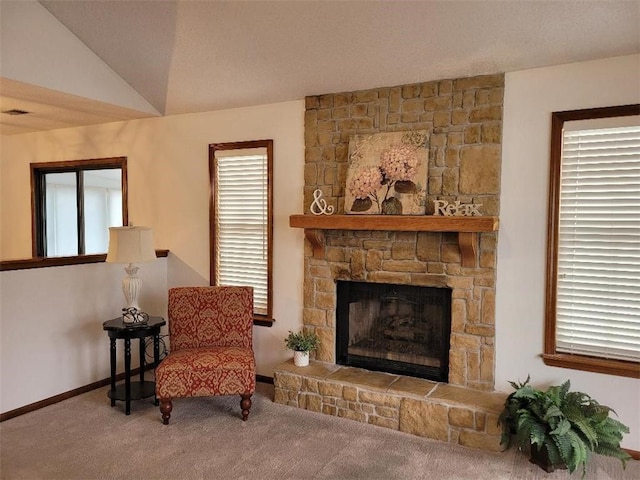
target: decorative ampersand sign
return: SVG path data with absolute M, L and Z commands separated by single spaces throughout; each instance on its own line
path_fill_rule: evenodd
M 310 207 L 310 212 L 315 215 L 330 215 L 334 213 L 334 206 L 328 206 L 326 200 L 323 199 L 323 193 L 320 189 L 316 189 L 313 193 L 314 199 Z

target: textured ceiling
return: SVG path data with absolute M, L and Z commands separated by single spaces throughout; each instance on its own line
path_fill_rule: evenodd
M 39 2 L 159 111 L 166 114 L 197 112 L 299 99 L 311 95 L 515 70 L 636 53 L 640 52 L 640 1 L 226 1 L 41 0 Z

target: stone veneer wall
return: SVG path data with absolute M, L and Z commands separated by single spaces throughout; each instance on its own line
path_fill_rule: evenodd
M 430 134 L 427 191 L 427 214 L 433 214 L 433 199 L 480 203 L 483 215 L 498 215 L 504 75 L 499 74 L 307 97 L 305 117 L 305 210 L 311 205 L 314 189 L 321 188 L 329 204 L 335 205 L 338 213 L 343 213 L 349 139 L 351 135 L 395 131 L 428 130 Z M 326 230 L 325 259 L 315 259 L 308 241 L 305 248 L 303 321 L 305 328 L 315 330 L 321 338 L 321 346 L 316 353 L 316 360 L 335 363 L 335 337 L 336 279 L 432 286 L 452 287 L 452 326 L 449 383 L 481 390 L 492 390 L 494 386 L 494 317 L 497 232 L 479 234 L 479 253 L 476 268 L 461 267 L 456 234 L 432 232 L 391 232 Z

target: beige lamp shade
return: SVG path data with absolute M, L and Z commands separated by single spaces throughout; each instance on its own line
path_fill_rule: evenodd
M 109 249 L 105 262 L 129 264 L 124 269 L 127 274 L 122 280 L 122 288 L 126 301 L 126 306 L 123 310 L 123 323 L 144 323 L 145 316 L 140 314 L 141 310 L 138 304 L 138 299 L 142 284 L 142 280 L 137 275 L 139 267 L 134 264 L 156 260 L 153 238 L 153 233 L 151 227 L 130 226 L 126 227 L 109 227 Z
M 153 232 L 150 227 L 138 226 L 129 226 L 125 227 L 109 227 L 109 247 L 106 262 L 113 263 L 139 263 L 148 262 L 156 260 L 156 256 L 153 239 Z

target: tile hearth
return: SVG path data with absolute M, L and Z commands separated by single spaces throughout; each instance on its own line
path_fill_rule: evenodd
M 308 367 L 295 367 L 292 361 L 286 361 L 274 370 L 275 402 L 312 411 L 346 418 L 433 439 L 485 450 L 500 451 L 500 428 L 496 422 L 507 395 L 494 392 L 488 392 L 415 378 L 371 371 L 328 363 L 312 361 Z

